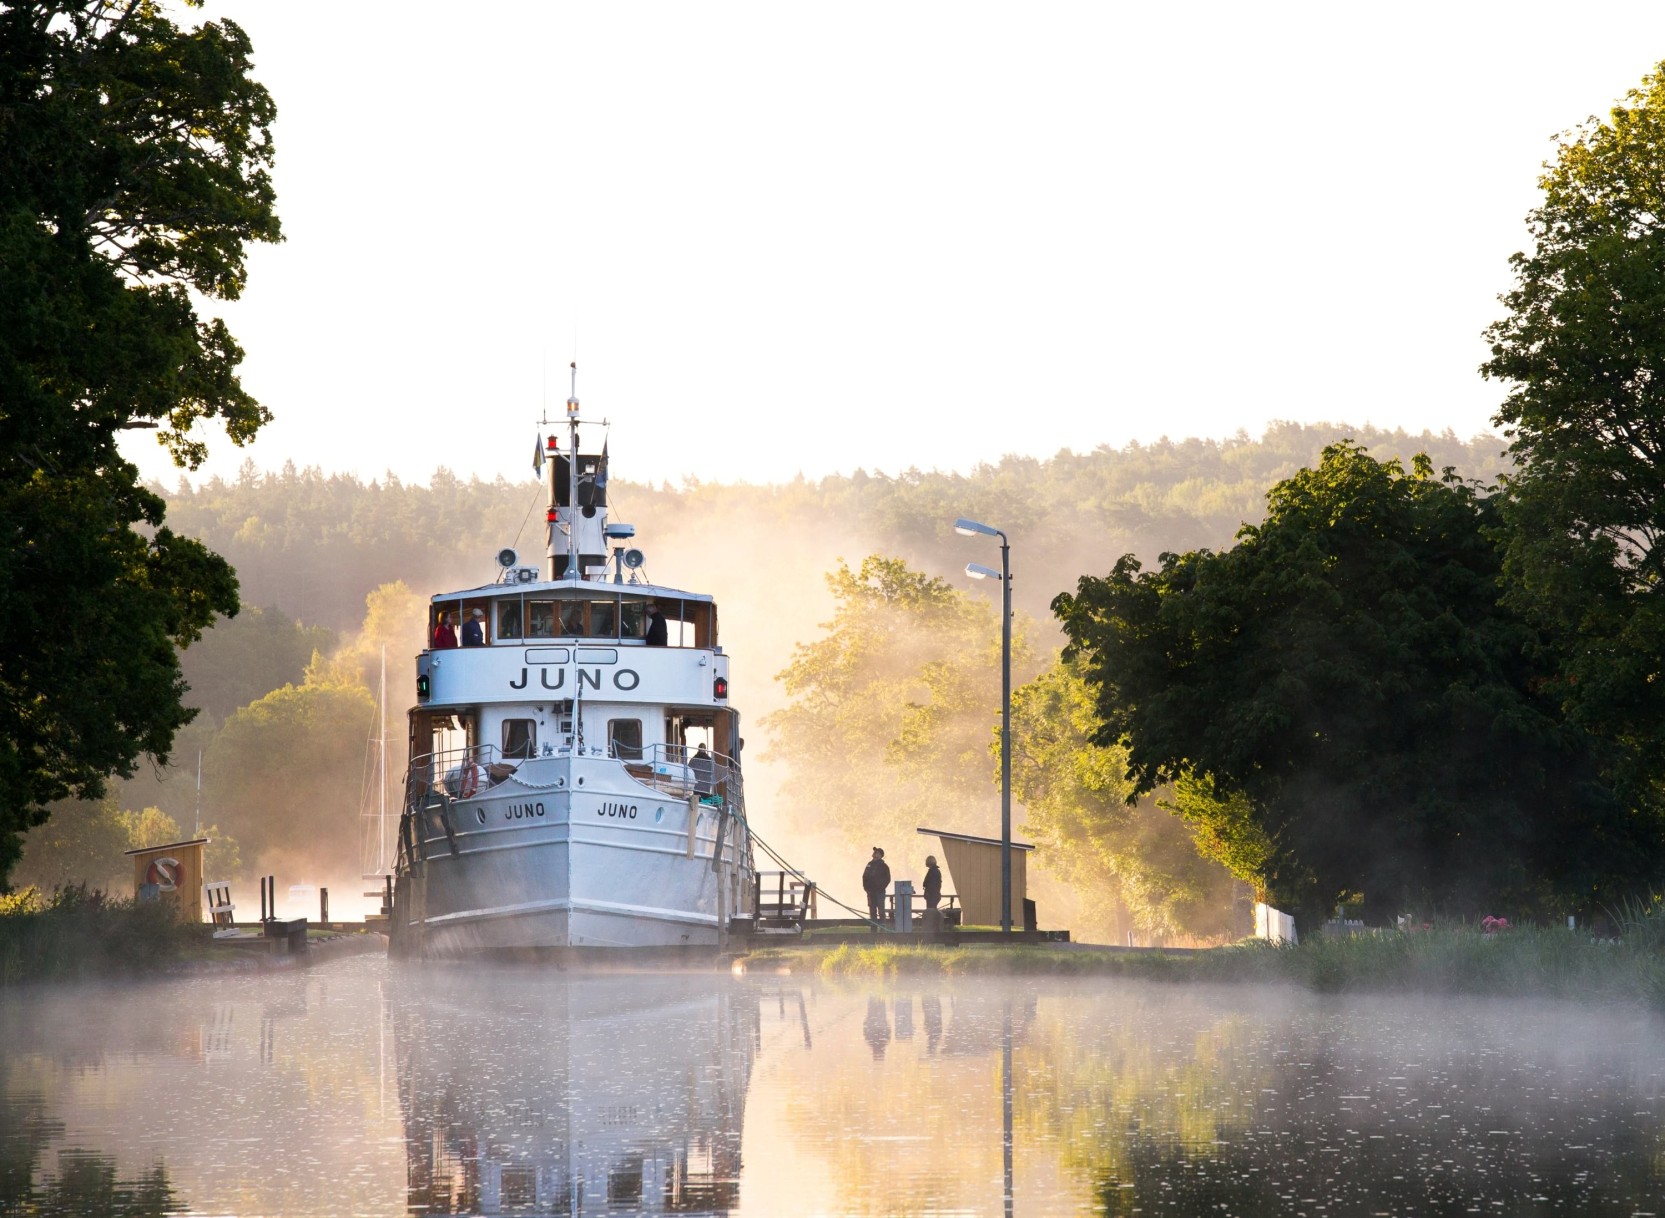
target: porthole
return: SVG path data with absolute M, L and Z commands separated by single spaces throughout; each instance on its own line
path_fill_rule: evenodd
M 662 822 L 664 815 L 664 807 L 660 807 L 655 809 L 655 822 L 658 823 Z
M 476 807 L 475 813 L 478 823 L 482 825 L 486 824 L 486 810 L 482 807 Z
M 583 776 L 579 776 L 576 780 L 576 785 L 581 786 L 585 785 L 585 779 Z

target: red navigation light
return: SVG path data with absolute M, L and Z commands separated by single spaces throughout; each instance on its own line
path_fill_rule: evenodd
M 546 510 L 546 521 L 552 524 L 557 521 L 557 508 L 551 507 Z
M 717 676 L 714 680 L 713 691 L 714 699 L 726 699 L 728 694 L 728 682 L 725 676 Z
M 552 434 L 547 437 L 547 447 L 550 451 L 554 451 L 558 449 L 558 444 L 556 435 Z

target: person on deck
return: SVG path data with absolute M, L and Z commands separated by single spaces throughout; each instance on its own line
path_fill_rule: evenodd
M 431 649 L 446 649 L 458 647 L 458 641 L 453 622 L 453 615 L 448 613 L 441 613 L 432 634 Z
M 705 745 L 701 742 L 696 752 L 690 759 L 690 766 L 693 773 L 696 791 L 700 795 L 709 795 L 713 793 L 714 763 L 711 754 L 707 752 Z
M 650 605 L 647 612 L 647 622 L 645 636 L 645 644 L 651 646 L 666 646 L 668 642 L 668 629 L 667 624 L 657 606 Z
M 890 885 L 891 874 L 888 866 L 884 861 L 884 850 L 874 846 L 871 858 L 863 871 L 862 884 L 867 896 L 869 920 L 874 924 L 872 928 L 875 934 L 882 919 L 885 895 Z
M 463 627 L 461 642 L 463 646 L 482 646 L 485 642 L 483 630 L 484 614 L 483 610 L 476 608 L 471 611 L 469 620 Z

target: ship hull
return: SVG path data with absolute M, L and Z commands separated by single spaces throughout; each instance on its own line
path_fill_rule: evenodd
M 434 793 L 419 800 L 409 816 L 408 843 L 419 860 L 396 903 L 396 937 L 404 954 L 453 958 L 505 952 L 716 950 L 752 879 L 744 823 L 718 802 L 656 789 L 633 779 L 623 765 L 605 758 L 562 757 L 524 761 L 514 775 L 462 799 Z

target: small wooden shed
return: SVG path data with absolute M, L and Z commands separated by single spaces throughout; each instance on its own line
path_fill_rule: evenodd
M 202 895 L 204 883 L 204 851 L 209 839 L 198 838 L 123 852 L 134 860 L 135 896 L 142 896 L 146 885 L 155 885 L 159 898 L 173 902 L 176 906 L 180 920 L 191 922 L 202 921 Z
M 937 837 L 941 843 L 942 861 L 948 872 L 951 889 L 957 894 L 964 925 L 1000 926 L 1000 900 L 1002 884 L 1002 840 L 955 833 L 920 827 L 916 830 L 919 834 Z M 1026 854 L 1036 848 L 1031 844 L 1011 841 L 1011 925 L 1018 930 L 1024 927 L 1023 911 L 1026 894 Z

